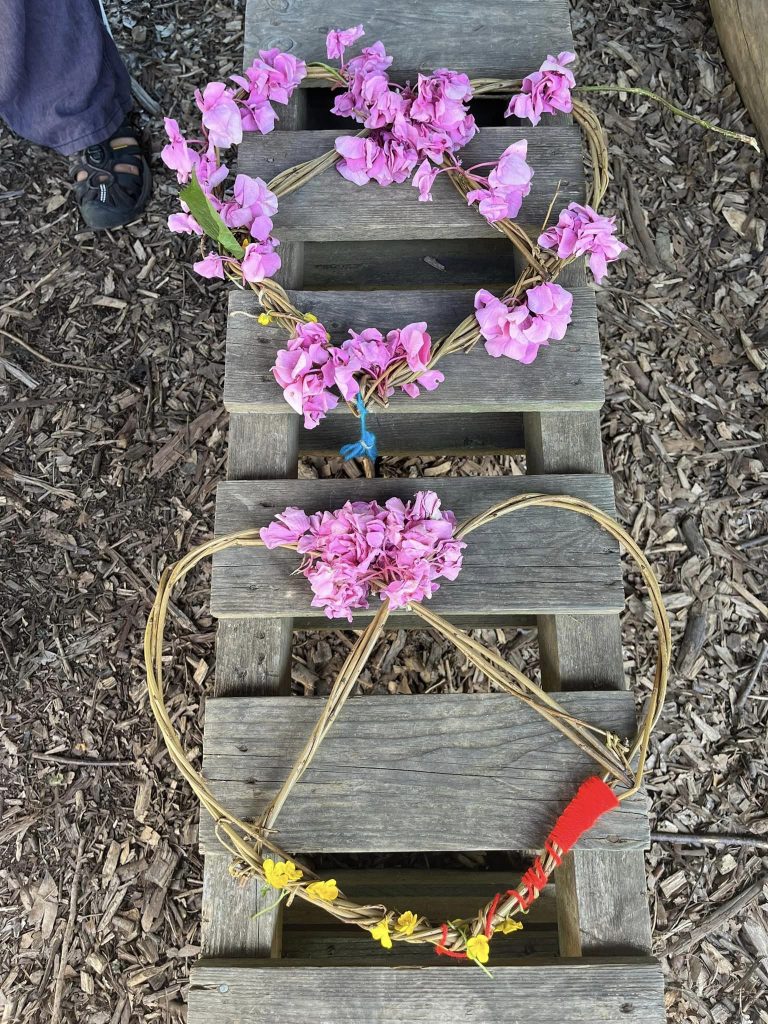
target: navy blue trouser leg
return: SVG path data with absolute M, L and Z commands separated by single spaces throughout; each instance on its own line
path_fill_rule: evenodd
M 102 20 L 98 0 L 0 0 L 0 116 L 18 135 L 68 156 L 110 137 L 121 124 L 132 105 L 129 75 Z

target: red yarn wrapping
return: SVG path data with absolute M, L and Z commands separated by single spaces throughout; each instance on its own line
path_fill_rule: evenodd
M 544 869 L 540 858 L 536 857 L 532 865 L 525 873 L 522 877 L 521 882 L 528 890 L 529 894 L 534 892 L 533 899 L 543 890 L 547 883 L 548 879 L 547 873 Z
M 497 893 L 493 898 L 490 905 L 486 916 L 484 932 L 486 938 L 490 939 L 492 935 L 493 929 L 492 922 L 499 902 L 501 897 L 501 893 Z
M 448 930 L 448 924 L 444 923 L 441 927 L 442 933 L 442 942 L 434 947 L 436 954 L 456 959 L 467 959 L 467 955 L 466 952 L 460 952 L 448 949 L 444 946 L 447 940 Z
M 591 777 L 583 782 L 575 795 L 558 819 L 548 838 L 546 847 L 556 844 L 564 854 L 570 850 L 582 834 L 589 830 L 605 812 L 619 807 L 619 802 L 613 790 L 598 777 Z

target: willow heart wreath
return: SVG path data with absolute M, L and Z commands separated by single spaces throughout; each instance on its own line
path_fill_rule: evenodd
M 327 56 L 341 64 L 307 63 L 277 49 L 262 51 L 243 75 L 232 76 L 233 86 L 213 81 L 195 95 L 202 117 L 199 138 L 186 139 L 175 120 L 166 118 L 169 141 L 161 156 L 182 182 L 182 211 L 168 218 L 171 230 L 208 237 L 217 245 L 193 265 L 205 277 L 226 279 L 255 291 L 263 311 L 257 318 L 264 325 L 274 322 L 290 334 L 286 347 L 277 352 L 273 374 L 287 401 L 310 429 L 343 400 L 360 420 L 360 439 L 340 450 L 345 458 L 363 457 L 369 476 L 377 454 L 375 436 L 367 429 L 366 414 L 372 404 L 385 405 L 397 387 L 416 398 L 422 388 L 433 391 L 445 378 L 437 366 L 446 354 L 469 351 L 483 338 L 488 354 L 530 364 L 543 346 L 563 338 L 571 318 L 572 295 L 556 281 L 566 266 L 585 256 L 597 282 L 626 247 L 616 239 L 614 219 L 598 213 L 608 182 L 608 153 L 601 123 L 581 95 L 620 92 L 640 95 L 707 129 L 758 148 L 755 139 L 719 127 L 685 111 L 647 89 L 609 85 L 578 86 L 569 66 L 576 57 L 568 52 L 548 56 L 538 71 L 521 79 L 475 79 L 444 68 L 418 77 L 417 84 L 396 85 L 387 74 L 392 61 L 379 40 L 345 62 L 345 50 L 364 36 L 363 25 L 327 34 Z M 462 197 L 511 242 L 524 258 L 524 270 L 500 298 L 480 289 L 472 312 L 446 336 L 432 340 L 426 322 L 412 323 L 384 335 L 373 326 L 354 331 L 339 343 L 311 313 L 299 310 L 273 278 L 281 263 L 272 229 L 279 200 L 332 167 L 359 187 L 374 182 L 384 187 L 411 179 L 422 201 L 430 201 L 434 180 L 444 172 Z M 527 162 L 527 141 L 521 138 L 490 163 L 464 167 L 457 155 L 478 130 L 468 104 L 474 96 L 512 96 L 505 114 L 537 124 L 543 116 L 569 112 L 583 131 L 592 172 L 589 205 L 571 203 L 549 224 L 558 197 L 555 193 L 540 233 L 532 238 L 515 220 L 530 189 L 534 170 Z M 238 173 L 231 194 L 223 190 L 229 172 L 220 154 L 241 141 L 246 131 L 270 132 L 277 117 L 273 104 L 285 104 L 304 79 L 337 89 L 332 112 L 363 125 L 357 135 L 339 136 L 332 151 L 281 172 L 269 182 Z
M 670 657 L 670 629 L 659 586 L 648 561 L 632 537 L 612 518 L 590 504 L 568 495 L 523 494 L 502 502 L 459 525 L 433 492 L 418 492 L 412 501 L 353 502 L 338 510 L 310 515 L 290 507 L 265 529 L 246 531 L 205 542 L 163 572 L 145 632 L 145 662 L 150 703 L 170 756 L 216 824 L 217 838 L 233 854 L 232 874 L 241 879 L 260 879 L 280 891 L 280 899 L 300 898 L 320 906 L 341 921 L 367 929 L 386 948 L 397 942 L 434 945 L 436 953 L 485 965 L 492 936 L 522 927 L 517 919 L 539 895 L 552 872 L 585 829 L 640 789 L 650 736 L 663 705 Z M 274 831 L 279 812 L 343 708 L 386 623 L 392 608 L 405 608 L 447 639 L 498 687 L 529 706 L 597 763 L 603 776 L 586 779 L 545 840 L 542 850 L 515 888 L 494 895 L 472 918 L 435 924 L 413 911 L 359 904 L 345 897 L 333 879 L 319 879 L 275 842 Z M 311 584 L 315 603 L 333 617 L 366 607 L 372 594 L 382 603 L 347 657 L 302 752 L 259 822 L 243 821 L 229 812 L 188 758 L 165 702 L 163 652 L 165 622 L 174 587 L 201 561 L 230 547 L 280 547 L 296 550 L 303 558 L 300 570 Z M 439 586 L 438 579 L 455 579 L 461 569 L 464 538 L 501 517 L 532 508 L 554 508 L 590 518 L 624 547 L 643 576 L 658 633 L 656 665 L 652 687 L 634 737 L 624 740 L 575 718 L 529 677 L 423 604 Z

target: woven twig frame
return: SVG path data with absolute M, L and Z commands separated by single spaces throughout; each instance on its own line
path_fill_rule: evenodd
M 647 587 L 651 609 L 657 629 L 656 666 L 652 686 L 636 733 L 623 750 L 616 737 L 595 730 L 566 712 L 550 693 L 464 632 L 418 602 L 407 609 L 454 644 L 492 682 L 535 709 L 602 766 L 620 802 L 640 788 L 650 735 L 662 708 L 666 690 L 671 644 L 670 628 L 658 582 L 649 563 L 634 539 L 610 516 L 583 500 L 564 495 L 523 494 L 502 502 L 457 527 L 456 537 L 463 538 L 493 521 L 523 509 L 552 508 L 579 514 L 594 521 L 624 547 L 638 568 Z M 172 760 L 214 820 L 219 841 L 234 855 L 233 874 L 265 880 L 264 850 L 286 861 L 292 857 L 273 840 L 273 832 L 278 813 L 343 707 L 386 624 L 390 609 L 385 600 L 361 635 L 339 673 L 312 734 L 287 779 L 260 822 L 248 822 L 236 817 L 215 797 L 204 778 L 191 764 L 165 703 L 163 659 L 164 629 L 174 586 L 203 560 L 231 547 L 263 547 L 258 530 L 254 529 L 212 540 L 200 546 L 163 572 L 146 628 L 144 650 L 150 704 Z M 526 883 L 525 876 L 518 888 L 480 908 L 475 918 L 438 926 L 421 917 L 410 934 L 393 932 L 391 939 L 414 944 L 430 944 L 461 956 L 471 937 L 489 933 L 524 910 L 543 888 L 541 875 L 536 885 Z M 331 902 L 315 897 L 307 888 L 316 877 L 302 864 L 304 878 L 285 887 L 289 898 L 301 898 L 316 904 L 341 921 L 369 930 L 394 919 L 394 912 L 382 905 L 360 905 L 341 894 Z M 560 861 L 559 851 L 548 848 L 536 862 L 548 877 Z

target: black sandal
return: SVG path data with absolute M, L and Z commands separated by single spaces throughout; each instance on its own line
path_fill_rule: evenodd
M 76 202 L 87 225 L 95 230 L 107 230 L 120 227 L 136 219 L 145 209 L 151 190 L 151 172 L 140 145 L 133 143 L 114 149 L 111 141 L 122 137 L 135 138 L 137 133 L 127 119 L 109 140 L 89 147 L 71 159 L 70 168 Z M 136 167 L 139 174 L 113 170 L 118 163 Z M 87 171 L 87 177 L 77 182 L 77 174 L 83 171 Z

